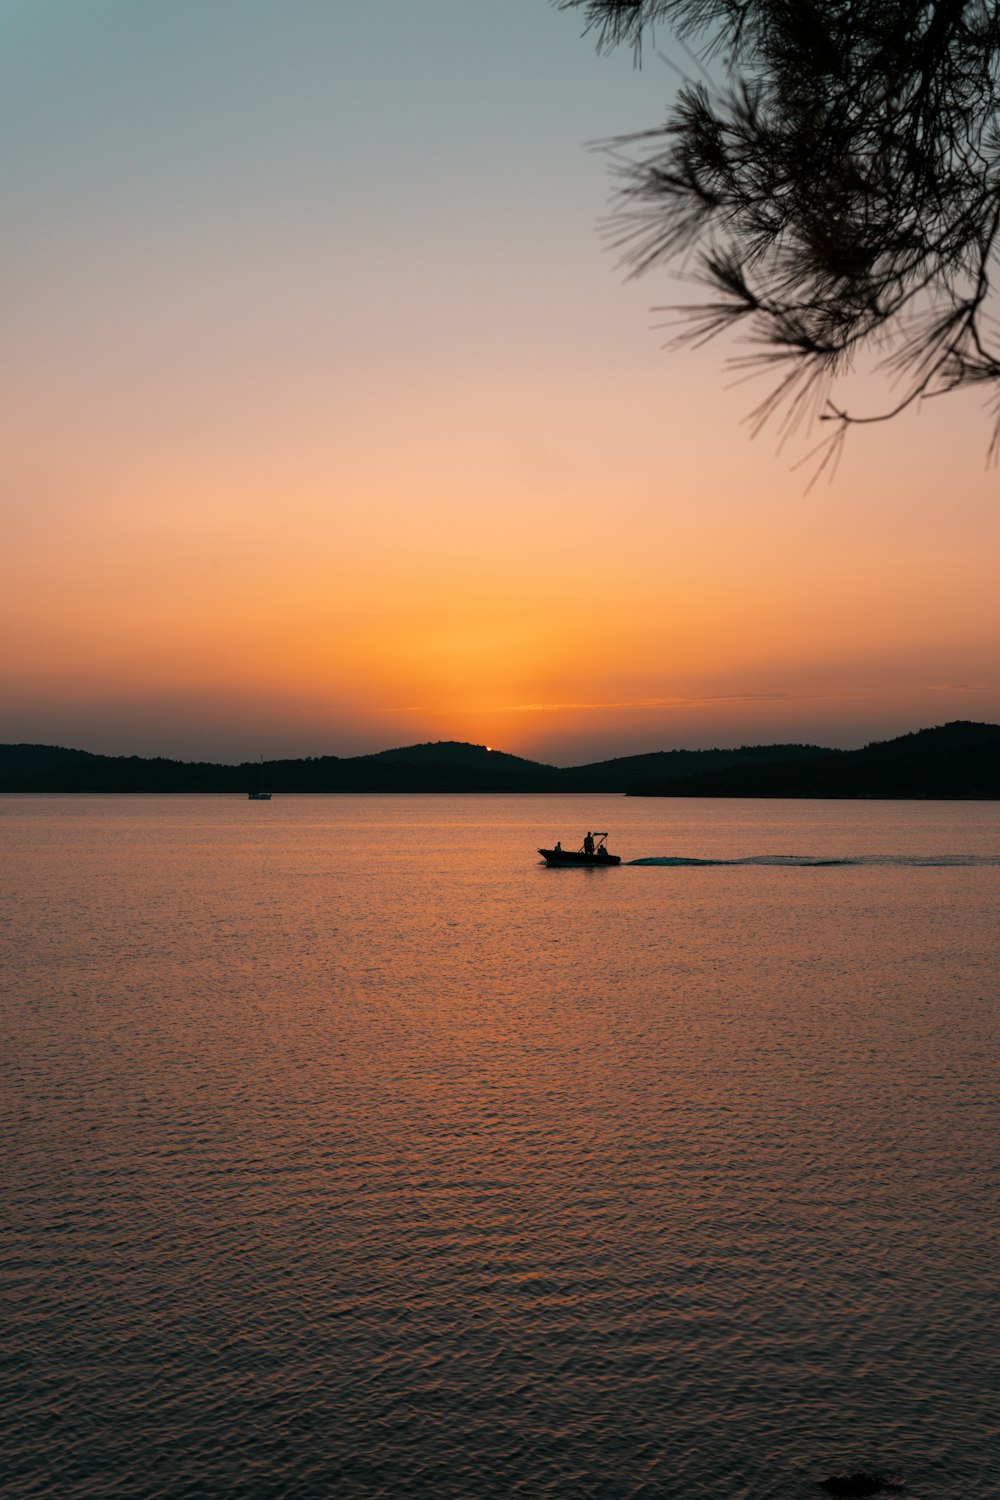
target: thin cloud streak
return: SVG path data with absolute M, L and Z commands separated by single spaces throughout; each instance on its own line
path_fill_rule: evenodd
M 872 698 L 872 694 L 799 694 L 775 692 L 771 693 L 740 693 L 608 701 L 538 702 L 498 705 L 491 712 L 512 714 L 531 713 L 585 712 L 643 709 L 696 708 L 710 703 L 733 702 L 765 703 L 780 702 L 855 701 Z M 410 714 L 437 711 L 424 704 L 384 710 L 389 713 Z
M 720 703 L 775 703 L 858 702 L 884 699 L 892 693 L 885 689 L 879 693 L 827 693 L 755 692 L 647 698 L 603 701 L 545 701 L 491 706 L 491 712 L 509 714 L 589 712 L 696 708 L 707 704 Z M 981 682 L 927 684 L 922 691 L 937 693 L 991 693 L 1000 691 L 995 685 Z M 440 706 L 424 705 L 411 705 L 383 709 L 388 714 L 411 714 L 440 712 Z

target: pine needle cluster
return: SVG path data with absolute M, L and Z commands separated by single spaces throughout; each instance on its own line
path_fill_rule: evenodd
M 668 27 L 705 75 L 685 82 L 663 127 L 609 143 L 619 183 L 611 232 L 636 274 L 662 263 L 693 273 L 707 290 L 706 300 L 685 309 L 677 342 L 697 344 L 740 326 L 753 349 L 739 364 L 774 369 L 778 380 L 751 418 L 757 426 L 775 416 L 790 431 L 814 415 L 836 425 L 823 462 L 831 460 L 851 422 L 885 420 L 922 400 L 976 384 L 993 386 L 995 456 L 1000 436 L 1000 346 L 988 315 L 993 259 L 1000 227 L 1000 123 L 997 74 L 1000 57 L 1000 6 L 983 0 L 555 0 L 560 9 L 580 8 L 600 47 L 655 45 L 657 28 Z M 875 353 L 893 385 L 884 405 L 871 414 L 850 412 L 836 400 L 837 381 Z

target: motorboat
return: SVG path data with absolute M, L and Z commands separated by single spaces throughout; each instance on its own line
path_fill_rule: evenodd
M 554 849 L 539 848 L 538 852 L 549 866 L 589 866 L 604 867 L 621 865 L 621 856 L 610 854 L 606 847 L 607 833 L 598 833 L 589 834 L 579 850 L 564 850 L 558 842 Z

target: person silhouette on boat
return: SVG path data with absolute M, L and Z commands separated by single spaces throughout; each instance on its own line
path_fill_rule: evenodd
M 557 840 L 555 844 L 553 852 L 557 854 L 561 854 L 562 850 L 561 841 Z
M 594 855 L 594 841 L 592 832 L 588 831 L 585 836 L 583 843 L 583 852 L 588 855 Z

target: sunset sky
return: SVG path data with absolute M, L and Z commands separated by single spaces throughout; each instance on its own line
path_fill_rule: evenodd
M 1000 720 L 1000 475 L 985 466 L 990 420 L 978 398 L 934 402 L 918 415 L 853 433 L 835 479 L 805 492 L 809 471 L 793 467 L 811 441 L 778 449 L 776 433 L 751 439 L 744 421 L 756 394 L 723 370 L 721 348 L 670 354 L 658 307 L 687 295 L 661 273 L 630 282 L 599 232 L 612 187 L 606 164 L 586 143 L 658 123 L 676 86 L 675 72 L 653 55 L 638 74 L 628 52 L 598 58 L 576 15 L 533 0 L 0 0 L 0 164 L 4 209 L 0 391 L 3 401 L 0 740 L 57 743 L 100 752 L 222 759 L 356 753 L 430 739 L 464 739 L 563 764 L 657 748 L 804 739 L 845 746 L 956 718 Z

